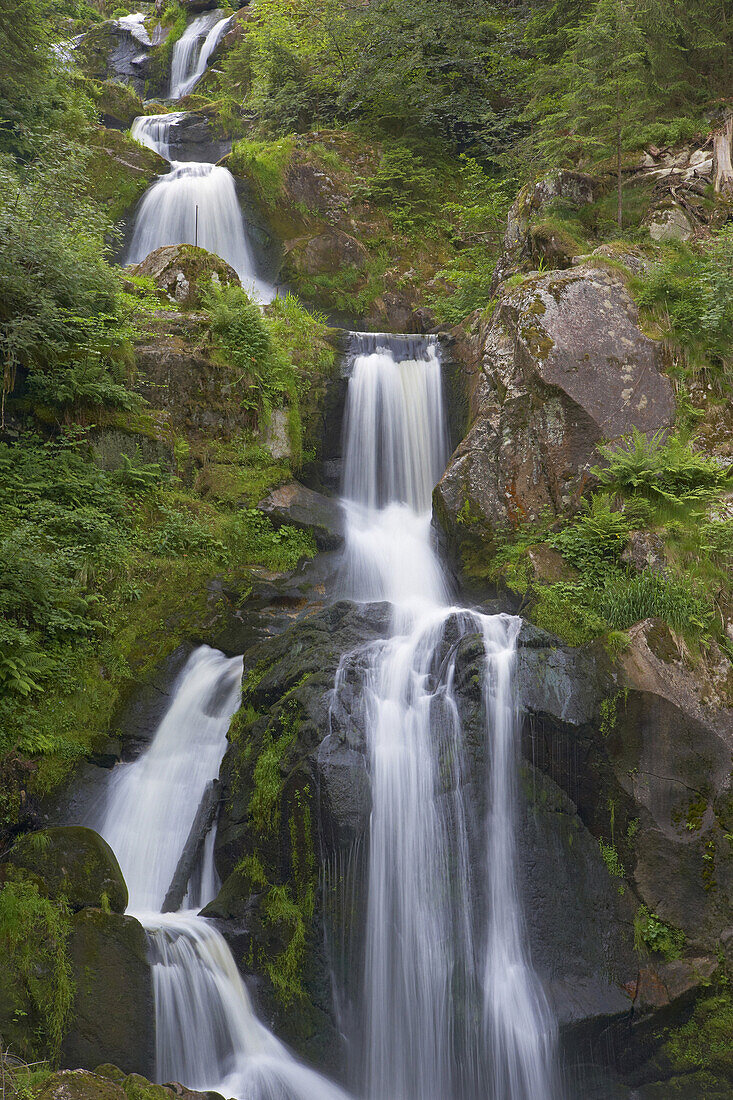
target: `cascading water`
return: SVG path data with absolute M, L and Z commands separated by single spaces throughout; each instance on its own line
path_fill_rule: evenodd
M 138 116 L 134 120 L 131 127 L 131 136 L 135 140 L 158 153 L 165 159 L 170 161 L 170 130 L 185 117 L 186 112 L 171 112 L 166 114 Z
M 507 615 L 489 616 L 449 606 L 447 584 L 430 539 L 430 498 L 447 459 L 438 348 L 434 341 L 359 335 L 355 339 L 347 408 L 344 503 L 347 520 L 345 557 L 341 580 L 346 595 L 364 601 L 389 600 L 393 609 L 392 637 L 367 647 L 363 710 L 370 760 L 372 793 L 363 987 L 361 1082 L 369 1100 L 550 1100 L 554 1097 L 553 1068 L 554 1028 L 544 995 L 529 963 L 516 872 L 515 830 L 517 758 L 511 678 L 519 620 Z M 455 639 L 477 633 L 483 640 L 486 663 L 484 717 L 488 764 L 482 874 L 472 869 L 476 840 L 472 809 L 465 791 L 466 753 L 454 686 Z
M 214 895 L 217 885 L 213 862 L 213 831 L 204 842 L 197 874 L 192 877 L 182 911 L 170 914 L 161 912 L 172 881 L 191 840 L 198 811 L 210 782 L 216 778 L 226 745 L 227 728 L 238 703 L 243 662 L 202 646 L 192 654 L 176 685 L 170 707 L 148 749 L 133 763 L 120 765 L 113 771 L 104 811 L 95 825 L 116 853 L 128 885 L 131 911 L 145 927 L 148 937 L 156 1012 L 156 1075 L 159 1081 L 179 1080 L 196 1089 L 210 1089 L 245 1100 L 346 1100 L 345 1093 L 296 1061 L 258 1019 L 226 941 L 208 920 L 197 915 L 197 909 Z
M 238 274 L 245 289 L 262 301 L 270 301 L 275 296 L 274 288 L 255 275 L 255 264 L 245 233 L 243 220 L 232 175 L 226 168 L 209 163 L 187 162 L 172 162 L 170 171 L 151 186 L 142 199 L 136 213 L 133 235 L 124 262 L 131 264 L 139 263 L 152 251 L 164 245 L 177 244 L 196 244 L 226 260 Z M 149 124 L 137 118 L 133 124 L 133 135 L 163 155 L 168 146 L 171 124 L 157 121 L 163 116 L 149 116 L 156 121 Z
M 233 22 L 233 16 L 223 17 L 221 10 L 217 9 L 199 16 L 190 23 L 173 47 L 171 67 L 171 81 L 169 99 L 179 99 L 190 93 L 204 74 L 210 57 Z

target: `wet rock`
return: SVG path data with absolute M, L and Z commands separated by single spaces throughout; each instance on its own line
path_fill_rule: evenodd
M 319 550 L 330 550 L 337 549 L 343 544 L 344 522 L 342 508 L 338 501 L 316 492 L 294 481 L 272 491 L 257 507 L 268 516 L 276 527 L 287 525 L 312 531 Z
M 104 901 L 116 912 L 122 913 L 127 905 L 128 893 L 117 859 L 106 841 L 90 828 L 69 825 L 51 827 L 19 837 L 8 855 L 8 861 L 33 873 L 43 880 L 50 897 L 66 899 L 72 910 L 101 906 Z
M 73 917 L 69 949 L 75 986 L 74 1016 L 62 1048 L 63 1063 L 68 1066 L 97 1066 L 103 1061 L 111 1061 L 127 1073 L 136 1072 L 152 1077 L 155 1071 L 154 1011 L 151 974 L 147 959 L 147 939 L 143 928 L 135 918 L 87 908 Z
M 151 277 L 159 288 L 181 305 L 194 307 L 202 304 L 203 297 L 210 289 L 212 282 L 217 286 L 241 285 L 239 278 L 234 270 L 226 261 L 202 248 L 187 244 L 163 246 L 154 250 L 140 263 L 129 269 L 131 275 Z
M 110 80 L 129 85 L 140 95 L 146 94 L 146 82 L 150 74 L 150 66 L 152 55 L 152 41 L 141 16 L 128 16 L 121 19 L 108 20 L 90 28 L 84 35 L 75 52 L 75 59 L 87 75 L 103 80 Z
M 215 163 L 228 154 L 231 149 L 231 140 L 218 138 L 206 115 L 198 112 L 187 112 L 171 125 L 169 139 L 171 159 L 177 161 Z
M 579 498 L 587 482 L 598 442 L 622 437 L 635 429 L 652 433 L 673 423 L 674 401 L 671 383 L 661 374 L 661 347 L 640 332 L 637 311 L 620 276 L 612 271 L 588 265 L 532 278 L 503 294 L 491 322 L 476 337 L 483 357 L 472 385 L 472 425 L 454 453 L 434 495 L 434 516 L 455 544 L 473 527 L 485 538 L 502 529 L 536 519 L 544 510 L 561 515 Z

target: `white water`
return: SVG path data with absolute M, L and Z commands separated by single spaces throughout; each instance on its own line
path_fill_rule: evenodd
M 131 135 L 133 139 L 156 152 L 165 159 L 170 161 L 170 129 L 185 117 L 186 112 L 171 112 L 166 114 L 139 116 L 134 119 L 131 128 Z
M 255 275 L 255 263 L 245 235 L 243 220 L 232 175 L 226 168 L 209 163 L 187 162 L 172 162 L 170 171 L 151 186 L 142 199 L 136 213 L 134 231 L 124 262 L 130 264 L 140 263 L 153 249 L 172 244 L 196 244 L 226 260 L 236 271 L 246 290 L 263 301 L 271 301 L 275 289 Z M 164 145 L 169 136 L 161 122 L 161 140 Z M 154 127 L 147 131 L 153 141 Z
M 131 894 L 128 910 L 142 922 L 148 935 L 156 1013 L 156 1077 L 159 1082 L 178 1080 L 195 1089 L 212 1089 L 241 1100 L 345 1100 L 345 1093 L 296 1061 L 258 1019 L 227 943 L 208 919 L 197 916 L 196 910 L 213 896 L 218 886 L 213 865 L 213 833 L 206 839 L 198 889 L 189 887 L 188 909 L 170 915 L 159 912 L 208 783 L 217 776 L 226 745 L 226 731 L 239 699 L 243 661 L 202 646 L 192 654 L 174 689 L 171 705 L 147 750 L 134 763 L 118 765 L 114 770 L 102 819 L 94 824 L 116 852 Z
M 437 347 L 429 342 L 359 336 L 356 343 L 348 396 L 344 488 L 347 529 L 343 587 L 352 599 L 389 601 L 394 609 L 392 638 L 368 647 L 363 702 L 371 769 L 372 807 L 369 846 L 361 1081 L 369 1100 L 552 1100 L 554 1028 L 542 990 L 533 973 L 524 941 L 524 925 L 516 872 L 516 727 L 511 679 L 519 621 L 511 616 L 486 616 L 450 606 L 446 582 L 430 538 L 430 496 L 446 462 L 446 445 Z M 465 747 L 453 686 L 455 655 L 447 641 L 468 632 L 482 636 L 486 659 L 483 729 L 489 756 L 483 850 L 484 874 L 471 868 L 471 808 L 464 793 Z
M 170 99 L 179 99 L 191 92 L 203 75 L 207 67 L 209 58 L 231 25 L 234 17 L 223 17 L 219 9 L 212 12 L 206 12 L 193 20 L 173 46 L 171 69 Z

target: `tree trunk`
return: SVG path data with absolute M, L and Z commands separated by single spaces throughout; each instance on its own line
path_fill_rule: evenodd
M 716 192 L 733 192 L 733 168 L 732 157 L 733 135 L 733 111 L 726 117 L 720 129 L 713 132 L 713 153 L 714 187 Z
M 623 229 L 622 170 L 621 109 L 620 82 L 617 80 L 616 111 L 617 111 L 616 120 L 617 123 L 616 132 L 617 174 L 617 219 L 619 230 Z

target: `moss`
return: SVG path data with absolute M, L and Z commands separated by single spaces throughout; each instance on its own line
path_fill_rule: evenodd
M 41 896 L 36 885 L 12 872 L 16 879 L 6 879 L 0 891 L 0 945 L 4 962 L 0 970 L 0 1027 L 5 1045 L 12 1045 L 13 1051 L 28 1061 L 46 1058 L 53 1062 L 57 1059 L 71 1018 L 74 990 L 67 944 L 71 929 L 68 909 L 63 899 L 54 902 Z
M 716 1074 L 722 1074 L 733 1086 L 733 1047 L 730 1042 L 733 1031 L 733 1000 L 729 989 L 723 985 L 716 994 L 699 1000 L 689 1020 L 683 1025 L 660 1037 L 664 1039 L 660 1052 L 669 1062 L 675 1074 L 691 1073 L 697 1070 L 704 1070 Z
M 89 140 L 90 154 L 86 167 L 87 189 L 90 196 L 106 208 L 112 221 L 117 222 L 140 199 L 156 176 L 167 170 L 167 163 L 153 151 L 140 145 L 122 131 L 100 128 L 91 132 Z
M 531 620 L 539 627 L 558 636 L 574 646 L 580 646 L 603 634 L 608 626 L 592 609 L 585 605 L 578 591 L 578 585 L 561 584 L 547 586 L 538 586 L 537 591 L 537 598 L 531 612 Z
M 97 81 L 94 86 L 94 93 L 99 114 L 120 123 L 128 128 L 136 117 L 145 113 L 142 101 L 129 85 L 113 81 Z
M 291 135 L 274 141 L 254 141 L 245 139 L 235 142 L 229 160 L 229 167 L 235 173 L 247 177 L 253 184 L 259 197 L 267 207 L 274 208 L 283 194 L 285 175 L 293 157 L 296 139 Z

